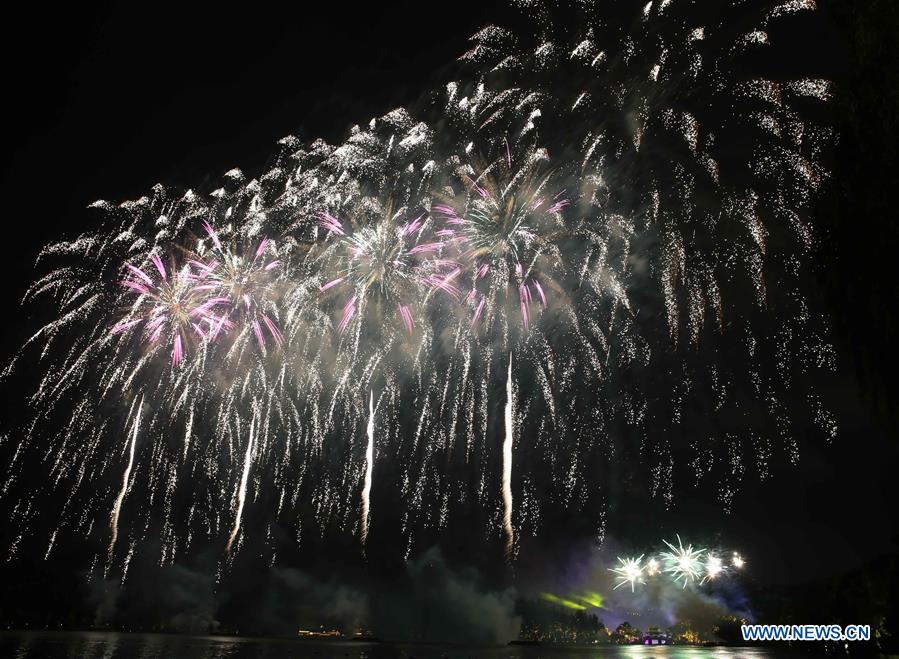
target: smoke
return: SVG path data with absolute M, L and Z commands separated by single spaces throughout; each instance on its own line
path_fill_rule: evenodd
M 244 581 L 238 585 L 239 594 L 233 591 L 230 595 L 231 602 L 225 606 L 232 611 L 235 605 L 243 609 L 250 609 L 241 614 L 254 631 L 277 634 L 296 634 L 297 628 L 336 628 L 348 634 L 364 626 L 369 616 L 368 597 L 361 589 L 341 581 L 318 578 L 298 569 L 286 568 L 272 568 L 267 573 L 255 596 L 244 591 L 248 586 Z M 252 602 L 252 607 L 245 606 L 248 594 Z
M 449 565 L 437 547 L 428 550 L 391 578 L 358 575 L 356 579 L 338 576 L 343 571 L 338 563 L 318 569 L 315 575 L 299 569 L 237 564 L 217 582 L 215 563 L 196 568 L 178 564 L 163 566 L 138 558 L 124 586 L 117 580 L 87 579 L 86 602 L 95 613 L 94 624 L 195 633 L 225 632 L 293 636 L 301 629 L 337 629 L 347 635 L 359 630 L 371 631 L 384 640 L 406 640 L 482 644 L 503 644 L 518 636 L 521 620 L 516 613 L 517 589 L 489 584 L 474 567 Z
M 406 638 L 422 641 L 448 641 L 456 643 L 488 644 L 502 644 L 517 637 L 521 626 L 521 619 L 515 611 L 517 593 L 514 588 L 493 589 L 483 581 L 478 571 L 469 567 L 458 568 L 448 564 L 437 547 L 428 550 L 408 566 L 406 583 L 398 589 L 382 591 L 377 597 L 377 606 L 373 607 L 373 628 L 386 638 Z
M 207 633 L 216 631 L 220 625 L 216 617 L 216 600 L 214 576 L 203 571 L 176 564 L 167 566 L 147 565 L 135 566 L 134 578 L 123 588 L 119 581 L 102 579 L 88 579 L 86 583 L 88 603 L 94 612 L 94 624 L 99 626 L 108 625 L 136 626 L 190 633 Z
M 690 627 L 704 638 L 712 638 L 717 623 L 721 620 L 733 616 L 739 618 L 747 616 L 747 612 L 734 602 L 732 597 L 725 589 L 703 590 L 689 586 L 685 588 L 666 580 L 658 580 L 634 593 L 629 592 L 614 595 L 616 610 L 634 610 L 641 611 L 646 624 L 664 628 L 680 623 L 688 623 Z

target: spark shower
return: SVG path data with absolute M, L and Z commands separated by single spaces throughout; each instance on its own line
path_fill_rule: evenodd
M 702 9 L 680 0 L 653 0 L 626 16 L 604 14 L 602 3 L 519 2 L 530 28 L 486 27 L 472 36 L 457 78 L 423 94 L 419 102 L 354 127 L 341 145 L 282 138 L 270 169 L 253 180 L 232 169 L 211 192 L 155 187 L 144 197 L 123 203 L 95 202 L 100 228 L 45 247 L 24 303 L 52 313 L 2 372 L 8 382 L 35 368 L 41 381 L 28 398 L 30 422 L 1 436 L 10 465 L 0 490 L 17 534 L 7 552 L 11 558 L 53 520 L 42 546 L 48 558 L 58 543 L 104 539 L 93 567 L 125 576 L 133 553 L 147 537 L 159 538 L 159 563 L 170 563 L 200 542 L 217 544 L 226 562 L 249 540 L 248 519 L 271 563 L 276 563 L 275 530 L 301 545 L 307 536 L 355 536 L 361 554 L 379 527 L 379 501 L 393 501 L 399 511 L 389 539 L 408 560 L 450 526 L 495 542 L 507 561 L 514 563 L 524 537 L 539 536 L 550 519 L 573 510 L 590 519 L 597 543 L 605 537 L 612 475 L 643 473 L 647 497 L 674 507 L 679 489 L 709 482 L 726 511 L 745 477 L 767 478 L 773 465 L 799 462 L 808 423 L 818 430 L 810 441 L 831 441 L 837 429 L 813 384 L 835 366 L 826 324 L 804 294 L 808 263 L 817 238 L 810 204 L 829 175 L 824 164 L 832 131 L 816 118 L 832 93 L 829 81 L 767 71 L 765 54 L 787 35 L 777 25 L 816 9 L 813 0 Z M 628 587 L 661 570 L 684 582 L 704 581 L 733 566 L 678 542 L 660 560 L 623 559 L 615 572 Z M 558 25 L 562 12 L 577 12 L 576 32 Z M 45 476 L 39 487 L 24 477 L 36 464 Z

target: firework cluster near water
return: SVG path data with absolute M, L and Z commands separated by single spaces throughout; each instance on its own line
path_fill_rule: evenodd
M 248 543 L 273 566 L 280 553 L 351 537 L 363 557 L 375 533 L 407 561 L 433 545 L 450 528 L 515 563 L 527 538 L 541 537 L 576 514 L 601 545 L 617 487 L 637 477 L 647 498 L 671 508 L 681 488 L 709 486 L 726 512 L 745 478 L 767 478 L 774 466 L 800 462 L 804 442 L 831 441 L 837 427 L 815 386 L 835 366 L 825 321 L 804 295 L 808 263 L 818 235 L 808 207 L 829 175 L 823 163 L 832 132 L 814 119 L 831 94 L 829 81 L 764 71 L 778 23 L 815 10 L 812 1 L 703 9 L 690 2 L 653 0 L 624 17 L 589 1 L 567 7 L 521 2 L 526 27 L 487 26 L 473 35 L 455 79 L 423 94 L 420 101 L 353 127 L 341 144 L 282 138 L 268 170 L 252 180 L 235 168 L 212 191 L 179 190 L 159 185 L 135 201 L 94 203 L 100 228 L 46 246 L 24 303 L 53 311 L 2 373 L 9 382 L 36 368 L 41 380 L 28 399 L 29 421 L 2 438 L 9 465 L 1 491 L 14 535 L 6 553 L 10 561 L 33 546 L 49 558 L 59 545 L 89 540 L 98 546 L 92 569 L 126 577 L 134 551 L 156 551 L 160 565 L 213 545 L 225 565 Z M 737 556 L 719 556 L 677 543 L 655 558 L 624 558 L 614 572 L 629 590 L 661 570 L 683 585 L 705 582 L 736 566 Z M 577 30 L 567 30 L 555 20 L 562 10 L 578 12 Z M 26 478 L 37 466 L 45 476 L 38 488 Z

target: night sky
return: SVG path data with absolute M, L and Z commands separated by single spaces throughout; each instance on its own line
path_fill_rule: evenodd
M 2 259 L 2 353 L 7 359 L 36 327 L 35 311 L 19 307 L 39 249 L 49 241 L 88 229 L 97 218 L 84 210 L 95 199 L 133 200 L 158 182 L 183 188 L 212 189 L 225 171 L 237 166 L 251 176 L 266 170 L 277 140 L 288 134 L 339 142 L 350 126 L 414 101 L 461 65 L 452 63 L 479 26 L 510 18 L 503 2 L 454 3 L 425 9 L 421 2 L 297 4 L 291 9 L 259 1 L 227 9 L 219 3 L 100 3 L 50 7 L 33 4 L 6 10 L 3 36 L 5 140 L 2 180 L 6 256 Z M 751 562 L 747 591 L 786 590 L 854 574 L 896 556 L 897 528 L 894 499 L 897 458 L 894 367 L 896 322 L 895 257 L 897 230 L 895 207 L 899 62 L 894 31 L 899 19 L 895 2 L 822 1 L 820 11 L 793 36 L 797 62 L 810 62 L 837 85 L 830 118 L 842 135 L 831 162 L 832 177 L 817 205 L 816 222 L 824 237 L 815 257 L 818 279 L 811 294 L 830 315 L 840 370 L 822 393 L 836 414 L 841 430 L 833 444 L 812 443 L 797 467 L 778 464 L 766 482 L 746 478 L 729 515 L 703 492 L 679 496 L 673 509 L 624 506 L 610 517 L 607 533 L 621 543 L 630 537 L 711 534 L 742 550 Z M 81 611 L 96 608 L 103 596 L 67 590 L 85 567 L 78 551 L 58 553 L 50 566 L 28 560 L 24 569 L 1 569 L 9 588 L 0 609 L 20 620 L 82 622 Z M 544 580 L 562 587 L 583 560 L 584 538 L 558 530 L 518 573 L 536 576 L 545 558 Z M 328 566 L 327 588 L 297 567 L 270 587 L 314 599 L 316 589 L 331 591 L 339 566 Z M 21 399 L 6 397 L 4 428 L 25 421 Z M 253 571 L 238 566 L 232 592 L 254 589 Z M 235 595 L 218 610 L 222 620 L 240 618 L 240 597 Z M 141 619 L 155 604 L 131 598 L 129 620 Z M 458 574 L 464 563 L 457 554 L 452 569 L 438 557 L 424 568 Z M 47 615 L 41 595 L 49 587 L 62 590 Z M 392 568 L 369 567 L 375 582 L 389 582 Z M 485 581 L 502 584 L 507 576 L 490 575 Z M 129 579 L 144 579 L 139 566 Z

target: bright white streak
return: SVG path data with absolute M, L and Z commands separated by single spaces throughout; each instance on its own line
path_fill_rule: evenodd
M 243 470 L 239 488 L 237 492 L 238 505 L 233 528 L 226 546 L 226 553 L 230 554 L 233 543 L 239 531 L 246 494 L 246 489 L 254 444 L 254 435 L 255 413 L 254 413 L 249 430 L 249 440 L 244 462 Z
M 514 530 L 512 524 L 512 512 L 513 502 L 511 484 L 512 468 L 513 417 L 512 355 L 510 351 L 506 392 L 507 398 L 505 409 L 505 434 L 503 446 L 503 458 L 502 491 L 504 510 L 503 520 L 506 536 L 506 545 L 505 549 L 507 560 L 511 560 L 514 537 Z
M 123 475 L 121 489 L 114 503 L 111 515 L 111 538 L 108 550 L 108 554 L 111 559 L 117 539 L 118 531 L 118 524 L 121 508 L 128 489 L 129 482 L 134 460 L 136 442 L 139 429 L 139 424 L 143 401 L 143 396 L 141 396 L 134 422 L 132 435 L 129 452 L 129 460 Z
M 362 493 L 361 497 L 362 501 L 361 518 L 361 540 L 364 550 L 369 528 L 370 506 L 370 494 L 372 482 L 373 462 L 374 432 L 374 422 L 373 391 L 370 391 L 369 410 L 369 416 L 367 428 L 366 468 Z

